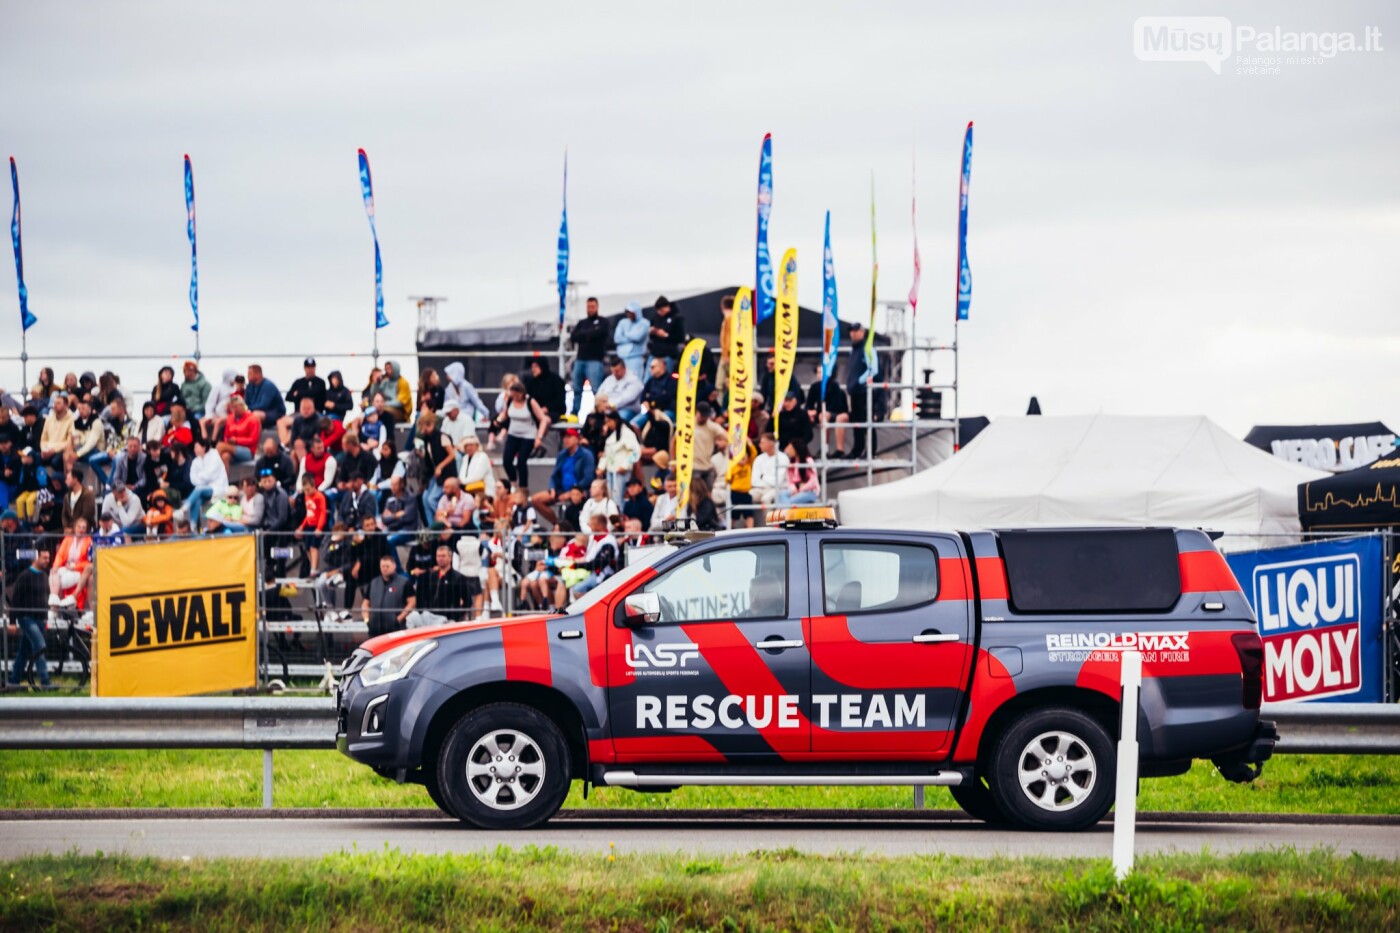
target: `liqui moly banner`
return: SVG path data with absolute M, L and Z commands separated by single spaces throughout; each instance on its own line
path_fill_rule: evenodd
M 1255 610 L 1264 647 L 1265 701 L 1328 700 L 1346 702 L 1381 702 L 1383 698 L 1383 550 L 1380 536 L 1366 536 L 1227 555 L 1227 560 Z

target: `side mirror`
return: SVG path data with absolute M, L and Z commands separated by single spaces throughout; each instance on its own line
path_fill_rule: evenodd
M 625 597 L 623 608 L 623 622 L 626 627 L 635 629 L 648 624 L 653 624 L 659 621 L 661 617 L 661 612 L 659 595 L 653 592 L 637 592 Z

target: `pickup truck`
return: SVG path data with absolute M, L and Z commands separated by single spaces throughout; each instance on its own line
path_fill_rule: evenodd
M 659 793 L 684 785 L 942 785 L 973 818 L 1038 830 L 1081 830 L 1103 819 L 1114 799 L 1122 651 L 1141 651 L 1144 677 L 1137 720 L 1142 777 L 1183 774 L 1194 759 L 1209 759 L 1230 782 L 1252 781 L 1274 750 L 1275 724 L 1260 720 L 1262 649 L 1251 608 L 1208 534 L 1195 529 L 1135 528 L 917 532 L 841 528 L 826 513 L 794 510 L 775 527 L 720 533 L 652 549 L 557 614 L 470 622 L 388 633 L 365 642 L 345 663 L 337 696 L 339 749 L 389 779 L 421 783 L 444 812 L 479 828 L 528 828 L 557 813 L 573 780 Z

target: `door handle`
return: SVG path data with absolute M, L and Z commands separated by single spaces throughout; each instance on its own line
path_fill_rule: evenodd
M 961 635 L 954 633 L 946 633 L 931 632 L 913 636 L 912 641 L 916 643 L 946 643 L 961 641 Z
M 775 637 L 753 643 L 755 646 L 765 650 L 781 650 L 791 648 L 799 648 L 803 647 L 804 643 L 801 639 L 783 639 Z

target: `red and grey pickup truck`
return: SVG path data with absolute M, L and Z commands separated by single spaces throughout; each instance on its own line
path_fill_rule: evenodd
M 839 528 L 828 513 L 792 510 L 776 527 L 724 533 L 651 550 L 557 615 L 510 618 L 396 632 L 369 640 L 346 661 L 338 697 L 338 748 L 388 778 L 422 784 L 441 809 L 470 825 L 521 829 L 545 822 L 559 809 L 573 780 L 654 792 L 686 785 L 943 785 L 972 817 L 1037 829 L 1078 830 L 1100 821 L 1114 802 L 1121 651 L 1141 651 L 1143 674 L 1138 730 L 1143 777 L 1182 774 L 1194 759 L 1209 759 L 1231 782 L 1251 781 L 1274 750 L 1275 724 L 1260 719 L 1262 649 L 1249 603 L 1206 532 L 1165 528 L 901 532 Z

